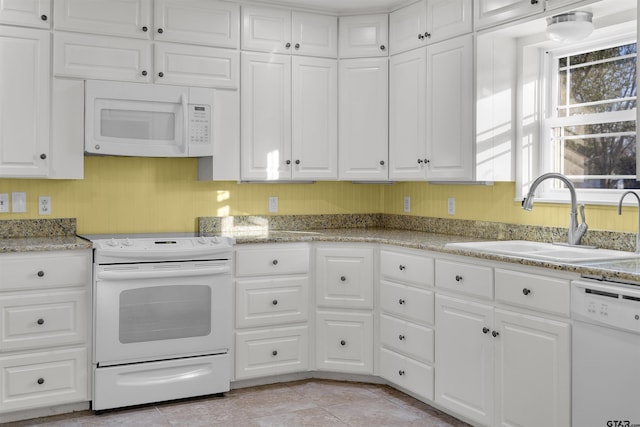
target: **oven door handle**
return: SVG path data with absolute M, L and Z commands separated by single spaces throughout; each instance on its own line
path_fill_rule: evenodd
M 219 266 L 199 269 L 171 270 L 161 270 L 125 271 L 100 271 L 96 274 L 96 278 L 100 280 L 112 280 L 110 281 L 125 280 L 154 279 L 163 278 L 188 277 L 205 276 L 226 274 L 230 273 L 230 268 L 227 266 Z

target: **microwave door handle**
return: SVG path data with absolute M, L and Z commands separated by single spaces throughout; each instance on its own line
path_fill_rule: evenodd
M 188 142 L 187 140 L 189 135 L 188 130 L 189 119 L 187 97 L 184 93 L 181 96 L 181 100 L 183 111 L 183 148 L 182 152 L 187 154 L 187 150 Z

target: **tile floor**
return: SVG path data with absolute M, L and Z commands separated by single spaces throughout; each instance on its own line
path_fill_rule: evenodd
M 364 384 L 314 379 L 235 390 L 226 393 L 224 397 L 205 397 L 109 411 L 96 415 L 89 411 L 11 423 L 12 427 L 40 426 L 57 427 L 125 426 L 130 427 L 173 426 L 196 427 L 202 426 L 249 427 L 259 426 L 278 427 L 311 427 L 356 426 L 371 427 L 378 426 L 462 427 L 468 425 L 423 403 L 385 385 Z

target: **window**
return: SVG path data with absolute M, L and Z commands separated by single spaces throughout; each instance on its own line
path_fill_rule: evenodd
M 544 121 L 543 139 L 542 150 L 542 163 L 545 170 L 563 173 L 570 178 L 583 196 L 590 193 L 598 196 L 585 198 L 606 201 L 605 192 L 613 194 L 612 190 L 619 190 L 640 188 L 640 182 L 636 180 L 636 91 L 637 87 L 636 68 L 637 44 L 634 35 L 625 39 L 586 47 L 547 52 L 548 86 L 548 106 L 547 117 Z M 550 191 L 564 187 L 560 181 L 552 180 Z

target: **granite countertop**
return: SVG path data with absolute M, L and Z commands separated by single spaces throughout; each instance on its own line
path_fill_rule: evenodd
M 0 221 L 0 253 L 27 252 L 71 250 L 91 249 L 91 242 L 76 236 L 76 220 L 72 218 L 57 218 L 53 219 L 8 220 Z
M 92 245 L 91 242 L 76 236 L 49 236 L 51 237 L 0 238 L 0 253 L 23 252 L 54 251 L 70 250 L 91 249 Z

